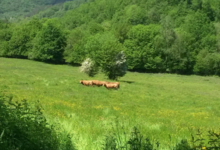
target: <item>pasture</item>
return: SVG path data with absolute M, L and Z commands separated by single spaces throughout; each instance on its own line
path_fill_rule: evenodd
M 103 74 L 99 74 L 95 77 L 91 78 L 79 72 L 79 68 L 66 65 L 55 65 L 27 60 L 18 59 L 0 58 L 0 92 L 13 95 L 15 100 L 27 99 L 30 103 L 39 100 L 44 109 L 44 113 L 50 122 L 60 122 L 67 131 L 73 133 L 72 139 L 79 150 L 99 150 L 104 141 L 105 135 L 112 131 L 112 127 L 118 119 L 119 127 L 123 124 L 125 132 L 130 132 L 133 126 L 137 126 L 140 131 L 152 139 L 157 139 L 161 144 L 161 149 L 165 149 L 169 146 L 177 142 L 181 139 L 190 137 L 189 127 L 193 129 L 201 128 L 204 131 L 211 129 L 219 130 L 220 125 L 220 77 L 185 76 L 172 74 L 150 74 L 144 73 L 128 72 L 124 77 L 119 79 L 120 85 L 119 90 L 108 90 L 104 87 L 87 87 L 79 83 L 80 80 L 95 80 L 110 81 Z M 169 134 L 173 140 L 169 140 Z

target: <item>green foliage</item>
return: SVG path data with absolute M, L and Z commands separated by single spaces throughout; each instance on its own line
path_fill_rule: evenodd
M 0 56 L 6 56 L 6 55 L 8 51 L 8 42 L 11 38 L 13 33 L 11 29 L 11 24 L 7 22 L 4 22 L 0 20 Z
M 174 65 L 175 56 L 175 50 L 177 50 L 171 47 L 175 44 L 174 43 L 176 38 L 176 34 L 174 30 L 173 21 L 171 17 L 169 16 L 163 16 L 161 20 L 161 22 L 162 28 L 160 32 L 161 32 L 159 38 L 158 36 L 158 41 L 159 41 L 157 45 L 158 48 L 161 49 L 162 55 L 163 61 L 164 59 L 163 66 L 164 64 L 164 69 L 169 72 L 173 72 L 174 68 L 172 65 Z
M 64 132 L 62 134 L 62 129 L 57 126 L 53 126 L 47 123 L 46 119 L 43 115 L 42 110 L 39 104 L 35 105 L 34 107 L 28 104 L 26 100 L 19 102 L 13 102 L 11 96 L 8 97 L 0 95 L 0 121 L 1 119 L 0 128 L 0 147 L 3 149 L 12 150 L 16 149 L 29 150 L 29 149 L 36 150 L 59 150 L 57 149 L 73 150 L 74 148 L 69 138 L 69 135 Z
M 50 6 L 45 9 L 41 11 L 33 13 L 29 15 L 33 15 L 38 18 L 51 18 L 60 17 L 64 16 L 67 11 L 70 10 L 78 8 L 80 5 L 88 1 L 86 0 L 64 0 L 61 2 L 55 1 L 52 7 L 49 3 L 48 5 Z
M 118 23 L 114 25 L 113 30 L 113 31 L 115 35 L 119 41 L 119 42 L 123 44 L 126 39 L 128 38 L 127 35 L 127 34 L 131 28 L 131 25 L 127 23 Z
M 109 75 L 107 75 L 111 78 L 116 79 L 120 77 L 122 77 L 126 74 L 127 68 L 127 64 L 126 57 L 123 51 L 122 51 L 118 53 L 115 58 L 115 63 L 113 68 L 114 72 L 109 72 Z
M 199 43 L 199 40 L 210 32 L 209 21 L 208 16 L 207 18 L 206 14 L 203 13 L 199 11 L 198 12 L 190 14 L 189 13 L 186 17 L 185 25 L 184 23 L 183 27 L 187 32 L 191 33 L 194 37 L 196 42 L 198 41 Z
M 99 24 L 95 22 L 92 21 L 87 24 L 89 25 L 86 25 L 87 30 L 89 30 L 90 35 L 93 35 L 98 33 L 102 33 L 104 30 L 104 28 Z
M 159 142 L 152 143 L 149 138 L 144 138 L 143 136 L 137 128 L 138 127 L 133 127 L 133 128 L 130 134 L 126 133 L 123 127 L 121 128 L 120 129 L 117 121 L 116 123 L 116 129 L 113 128 L 115 131 L 107 136 L 106 136 L 104 145 L 103 146 L 103 150 L 119 150 L 123 149 L 128 150 L 157 150 L 153 148 L 159 147 Z
M 0 3 L 0 19 L 4 19 L 7 18 L 13 21 L 16 21 L 25 17 L 34 15 L 40 11 L 47 9 L 48 7 L 49 6 L 65 2 L 69 0 L 46 0 L 48 1 L 40 0 L 9 0 L 11 1 L 5 0 L 1 0 Z
M 160 149 L 160 144 L 157 140 L 157 142 L 151 142 L 154 140 L 147 138 L 144 139 L 145 134 L 144 136 L 137 128 L 138 127 L 134 127 L 132 132 L 131 132 L 129 136 L 127 135 L 129 134 L 125 132 L 123 128 L 120 130 L 117 124 L 116 128 L 117 128 L 113 134 L 108 134 L 108 135 L 105 140 L 105 144 L 103 146 L 103 150 L 119 150 L 123 149 L 128 150 L 153 150 Z M 220 147 L 220 135 L 218 132 L 211 130 L 208 131 L 208 135 L 204 136 L 204 133 L 199 129 L 198 129 L 195 135 L 191 129 L 191 140 L 183 139 L 179 142 L 175 144 L 175 146 L 169 148 L 172 150 L 199 150 L 197 149 L 206 150 L 218 150 Z M 129 138 L 127 141 L 128 136 Z M 123 132 L 122 134 L 120 133 Z M 170 139 L 171 141 L 171 136 Z
M 183 139 L 178 143 L 176 145 L 172 150 L 195 150 L 193 147 L 192 149 L 189 143 L 188 140 L 184 139 Z
M 32 49 L 32 41 L 35 37 L 37 33 L 41 30 L 42 26 L 41 22 L 37 19 L 35 18 L 33 19 L 27 23 L 13 29 L 14 31 L 10 40 L 7 44 L 8 44 L 8 49 L 9 50 L 5 51 L 7 57 L 18 57 L 16 58 L 22 57 L 27 58 L 28 54 Z
M 218 23 L 220 19 L 220 4 L 219 0 L 214 0 L 210 1 L 206 0 L 165 0 L 161 1 L 155 0 L 110 0 L 75 0 L 69 1 L 65 0 L 35 1 L 29 1 L 23 0 L 22 2 L 11 0 L 7 2 L 3 0 L 0 3 L 0 12 L 5 20 L 0 22 L 0 56 L 26 58 L 50 62 L 63 62 L 76 65 L 81 64 L 84 60 L 101 47 L 104 49 L 100 51 L 110 51 L 102 46 L 99 46 L 106 41 L 97 40 L 98 42 L 91 42 L 91 39 L 97 39 L 97 35 L 104 34 L 102 38 L 110 32 L 114 35 L 115 41 L 120 42 L 122 49 L 117 52 L 124 51 L 127 59 L 129 70 L 148 72 L 163 72 L 185 74 L 205 74 L 200 71 L 199 72 L 196 65 L 198 55 L 204 48 L 215 55 L 219 53 L 220 48 Z M 44 32 L 52 36 L 48 25 L 48 31 L 45 31 L 47 18 L 52 18 L 57 21 L 51 22 L 51 25 L 63 31 L 59 34 L 70 33 L 61 40 L 66 42 L 56 42 L 57 35 L 53 37 L 45 37 Z M 45 23 L 43 29 L 30 25 L 36 29 L 29 28 L 29 19 L 24 21 L 21 17 L 28 16 L 34 16 L 41 19 L 39 23 Z M 19 20 L 22 22 L 8 25 L 10 21 Z M 209 75 L 218 74 L 215 70 L 209 73 Z M 106 52 L 109 55 L 115 55 L 111 59 L 116 56 L 116 53 Z M 100 56 L 96 56 L 96 60 L 100 63 Z M 49 42 L 45 43 L 47 38 L 55 42 Z M 21 16 L 16 19 L 12 16 Z M 15 15 L 14 11 L 19 12 Z M 215 62 L 217 58 L 213 58 Z
M 125 52 L 128 62 L 128 67 L 129 69 L 140 70 L 145 70 L 154 71 L 158 69 L 159 69 L 161 61 L 160 54 L 157 50 L 155 46 L 156 38 L 159 33 L 160 26 L 151 24 L 152 25 L 141 25 L 133 26 L 128 33 L 128 39 L 124 41 L 126 42 L 124 44 L 126 48 Z
M 192 68 L 192 64 L 191 62 L 193 61 L 192 56 L 189 49 L 191 43 L 192 37 L 190 34 L 184 31 L 177 31 L 174 33 L 175 39 L 171 46 L 166 49 L 165 47 L 163 50 L 163 55 L 165 62 L 165 67 L 167 72 L 176 73 L 180 73 L 187 74 L 192 72 L 191 66 Z
M 4 93 L 13 93 L 15 99 L 20 101 L 25 98 L 30 102 L 34 102 L 38 98 L 44 109 L 43 113 L 49 118 L 51 123 L 60 121 L 62 126 L 69 132 L 75 135 L 72 139 L 80 149 L 88 150 L 101 149 L 102 139 L 108 130 L 111 130 L 110 125 L 114 122 L 114 118 L 118 116 L 119 120 L 124 123 L 126 133 L 131 133 L 131 128 L 138 124 L 138 128 L 142 135 L 145 135 L 151 139 L 157 139 L 160 143 L 160 149 L 168 149 L 182 138 L 186 138 L 190 140 L 190 133 L 188 127 L 196 128 L 199 127 L 205 130 L 212 128 L 217 131 L 219 130 L 220 118 L 219 101 L 220 93 L 218 89 L 220 88 L 220 78 L 215 76 L 204 77 L 195 75 L 188 76 L 173 74 L 161 74 L 131 72 L 127 72 L 126 76 L 119 79 L 120 85 L 120 90 L 116 91 L 110 91 L 102 87 L 86 87 L 79 84 L 79 80 L 96 80 L 112 82 L 101 73 L 92 78 L 83 73 L 79 73 L 79 67 L 75 67 L 68 65 L 56 65 L 33 61 L 20 59 L 0 58 L 0 89 L 4 89 Z M 169 133 L 174 140 L 170 142 L 168 137 Z
M 209 130 L 207 136 L 205 137 L 203 133 L 198 128 L 196 135 L 193 135 L 193 133 L 191 133 L 191 140 L 183 139 L 178 143 L 176 145 L 173 149 L 174 150 L 195 150 L 199 149 L 206 150 L 218 150 L 220 147 L 220 136 L 218 132 L 211 130 Z
M 85 50 L 88 54 L 91 59 L 95 61 L 97 65 L 101 67 L 102 71 L 107 75 L 109 79 L 117 79 L 117 78 L 125 75 L 126 70 L 124 66 L 125 62 L 126 62 L 124 56 L 123 56 L 119 54 L 122 50 L 123 52 L 123 47 L 115 37 L 112 33 L 108 32 L 110 33 L 98 34 L 92 36 L 88 39 L 86 44 L 85 46 Z M 117 62 L 118 60 L 119 62 L 119 63 Z
M 204 1 L 202 4 L 203 9 L 202 7 L 202 9 L 205 14 L 206 14 L 210 21 L 214 21 L 215 20 L 215 16 L 213 8 L 211 6 L 210 1 Z
M 63 32 L 60 28 L 55 25 L 55 23 L 48 21 L 43 27 L 41 31 L 37 34 L 33 42 L 33 48 L 31 52 L 28 55 L 29 58 L 32 59 L 48 62 L 58 63 L 62 63 L 63 61 L 63 54 L 66 44 L 66 38 Z
M 27 29 L 22 27 L 23 28 L 15 28 L 12 36 L 9 42 L 8 43 L 8 48 L 9 46 L 7 53 L 7 55 L 5 56 L 12 57 L 27 57 L 28 51 L 28 44 L 30 41 L 30 39 Z
M 147 18 L 145 9 L 139 6 L 135 5 L 130 5 L 125 8 L 125 13 L 127 21 L 128 22 L 133 25 L 144 24 L 146 23 L 146 20 Z
M 194 72 L 198 73 L 196 74 L 207 75 L 220 75 L 220 54 L 218 53 L 210 53 L 206 50 L 203 50 L 198 54 L 196 64 L 194 68 Z
M 88 34 L 89 35 L 87 31 L 82 29 L 83 28 L 76 28 L 76 29 L 71 31 L 68 36 L 67 39 L 67 45 L 65 49 L 64 54 L 65 62 L 72 64 L 81 64 L 86 58 L 86 53 L 84 46 L 86 42 Z

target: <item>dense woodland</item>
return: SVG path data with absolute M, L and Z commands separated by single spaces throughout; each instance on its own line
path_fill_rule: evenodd
M 16 10 L 15 5 L 20 6 L 21 4 L 14 0 L 0 0 L 0 14 L 6 14 L 0 21 L 0 56 L 5 57 L 24 58 L 53 63 L 81 64 L 88 57 L 102 63 L 112 52 L 119 51 L 124 51 L 127 59 L 128 70 L 147 72 L 161 72 L 187 74 L 214 75 L 220 75 L 220 0 L 123 0 L 86 0 L 70 1 L 52 6 L 38 13 L 33 13 L 37 6 L 41 7 L 65 1 L 49 0 L 50 1 L 35 0 L 27 1 L 23 7 Z M 21 19 L 15 22 L 10 21 L 9 11 L 14 11 Z M 30 11 L 28 15 L 24 15 L 25 11 Z M 8 4 L 3 7 L 2 3 Z M 27 7 L 34 6 L 30 9 Z M 41 6 L 36 4 L 43 4 Z
M 82 3 L 86 2 L 88 0 L 0 0 L 0 19 L 5 19 L 5 18 L 11 22 L 19 21 L 27 17 L 30 17 L 37 14 L 42 17 L 46 17 L 54 15 L 58 16 L 62 16 L 65 11 L 69 9 L 72 9 L 77 7 Z M 64 4 L 63 6 L 64 2 L 66 2 L 65 5 Z M 68 1 L 71 1 L 69 4 Z

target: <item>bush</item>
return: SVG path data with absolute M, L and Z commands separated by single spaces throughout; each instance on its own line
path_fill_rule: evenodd
M 87 58 L 82 64 L 80 68 L 80 72 L 86 73 L 88 75 L 92 77 L 93 76 L 98 73 L 98 68 L 94 61 L 93 61 L 89 58 Z
M 154 142 L 153 143 L 151 139 L 144 137 L 143 133 L 140 133 L 140 132 L 135 126 L 130 134 L 125 133 L 124 129 L 120 130 L 118 127 L 118 123 L 116 121 L 116 128 L 115 132 L 112 133 L 107 136 L 104 142 L 103 148 L 101 149 L 106 150 L 152 150 L 161 149 L 160 144 L 158 141 Z M 217 131 L 210 130 L 208 131 L 208 135 L 204 136 L 204 135 L 199 128 L 196 133 L 194 135 L 193 130 L 189 131 L 191 132 L 191 138 L 190 140 L 186 139 L 183 139 L 173 147 L 169 147 L 170 150 L 219 150 L 220 148 L 220 133 L 216 132 Z M 114 126 L 113 129 L 114 131 Z M 171 141 L 171 136 L 170 139 Z
M 50 125 L 45 118 L 42 113 L 39 103 L 33 107 L 28 104 L 26 100 L 24 100 L 21 102 L 12 102 L 12 97 L 6 97 L 0 95 L 0 121 L 1 119 L 0 126 L 0 145 L 1 149 L 8 150 L 60 150 L 58 149 L 67 150 L 71 150 L 75 149 L 73 146 L 69 135 L 64 132 L 59 126 Z
M 209 53 L 208 51 L 204 50 L 203 50 L 198 54 L 196 64 L 194 67 L 194 72 L 201 75 L 220 75 L 220 54 L 218 53 Z
M 155 148 L 153 144 L 148 137 L 144 139 L 144 137 L 143 136 L 135 126 L 133 129 L 133 130 L 129 136 L 128 140 L 126 140 L 128 135 L 123 130 L 124 134 L 124 137 L 123 137 L 119 135 L 119 131 L 117 128 L 117 133 L 115 133 L 111 134 L 106 137 L 105 142 L 103 149 L 104 150 L 119 150 L 123 149 L 128 150 L 154 150 L 154 148 Z M 155 144 L 158 149 L 159 146 L 159 142 L 156 142 Z M 122 141 L 122 139 L 125 139 L 125 141 Z
M 175 147 L 174 146 L 173 150 L 192 150 L 194 149 L 190 147 L 192 146 L 190 146 L 188 141 L 186 139 L 182 139 L 179 143 L 177 143 Z

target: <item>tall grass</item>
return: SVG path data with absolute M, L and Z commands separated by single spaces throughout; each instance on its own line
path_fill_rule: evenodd
M 160 141 L 160 148 L 165 149 L 175 145 L 178 142 L 186 138 L 191 138 L 189 128 L 194 129 L 200 128 L 205 131 L 211 129 L 218 130 L 220 122 L 220 111 L 219 107 L 220 93 L 220 77 L 185 76 L 170 74 L 152 74 L 132 72 L 128 72 L 124 77 L 119 79 L 120 85 L 120 90 L 108 90 L 103 87 L 87 87 L 79 84 L 79 80 L 84 79 L 95 79 L 109 81 L 102 73 L 94 77 L 89 77 L 84 74 L 79 72 L 79 68 L 65 65 L 54 65 L 26 60 L 0 58 L 0 89 L 6 94 L 13 94 L 18 101 L 24 99 L 31 101 L 39 100 L 44 109 L 44 113 L 50 122 L 55 122 L 59 121 L 65 129 L 73 134 L 72 141 L 75 141 L 77 148 L 83 150 L 98 150 L 103 143 L 105 137 L 112 129 L 112 124 L 115 124 L 115 118 L 118 118 L 119 124 L 123 124 L 125 132 L 130 132 L 135 125 L 141 133 L 145 133 L 152 140 L 156 140 Z M 169 134 L 172 139 L 170 141 Z

